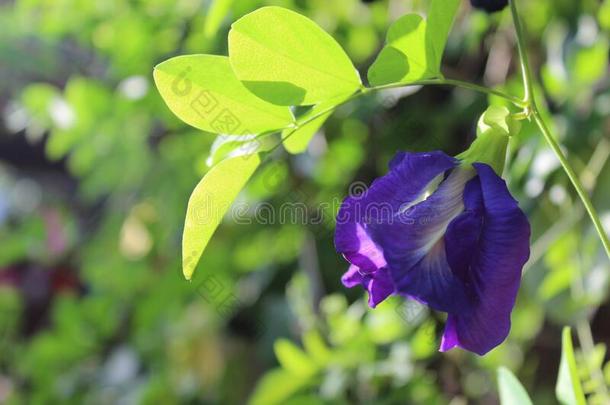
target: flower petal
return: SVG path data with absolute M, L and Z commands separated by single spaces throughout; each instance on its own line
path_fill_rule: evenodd
M 382 249 L 398 293 L 415 297 L 434 309 L 445 311 L 463 307 L 468 304 L 463 283 L 454 273 L 448 264 L 444 241 L 444 234 L 450 222 L 464 210 L 463 192 L 466 184 L 474 175 L 474 169 L 463 167 L 456 169 L 441 183 L 436 191 L 425 200 L 399 213 L 390 221 L 380 224 L 370 224 L 372 237 Z
M 442 338 L 440 347 L 439 351 L 444 352 L 454 348 L 459 345 L 458 339 L 455 321 L 454 317 L 448 316 L 447 320 Z
M 481 232 L 476 248 L 472 249 L 473 255 L 472 260 L 466 274 L 468 295 L 473 299 L 473 307 L 467 311 L 450 311 L 446 330 L 447 340 L 451 341 L 453 334 L 457 336 L 458 346 L 481 355 L 486 353 L 504 341 L 510 331 L 510 315 L 514 306 L 521 278 L 521 271 L 529 256 L 530 227 L 527 218 L 509 192 L 504 181 L 486 164 L 474 164 L 479 178 L 484 211 Z
M 370 277 L 370 281 L 368 283 L 367 288 L 369 295 L 368 303 L 371 308 L 374 308 L 380 303 L 388 297 L 394 292 L 394 287 L 386 268 L 381 270 Z
M 369 293 L 369 298 L 368 302 L 370 307 L 374 308 L 381 302 L 394 292 L 394 288 L 386 268 L 372 274 L 363 273 L 357 266 L 352 265 L 342 277 L 342 281 L 345 286 L 349 288 L 359 285 L 363 286 Z
M 468 271 L 473 258 L 473 253 L 477 247 L 481 234 L 483 223 L 484 209 L 479 179 L 476 178 L 469 181 L 466 185 L 464 191 L 464 201 L 465 211 L 454 219 L 449 225 L 445 234 L 445 241 L 447 260 L 453 272 L 466 283 Z
M 342 276 L 341 280 L 345 287 L 352 288 L 358 285 L 363 285 L 364 277 L 357 266 L 351 265 L 346 273 Z
M 361 271 L 370 273 L 379 269 L 386 265 L 383 252 L 370 236 L 369 225 L 391 218 L 401 207 L 418 199 L 432 181 L 438 176 L 456 165 L 458 161 L 440 152 L 429 153 L 398 153 L 390 163 L 390 172 L 384 176 L 374 181 L 370 188 L 360 196 L 351 196 L 345 199 L 338 213 L 335 237 L 335 246 L 337 251 L 343 254 L 349 262 L 358 266 Z

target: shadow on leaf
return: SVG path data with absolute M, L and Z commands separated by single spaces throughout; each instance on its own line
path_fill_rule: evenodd
M 288 82 L 264 81 L 244 81 L 243 83 L 247 89 L 260 98 L 275 105 L 290 106 L 301 105 L 301 104 L 305 97 L 306 91 L 302 88 Z

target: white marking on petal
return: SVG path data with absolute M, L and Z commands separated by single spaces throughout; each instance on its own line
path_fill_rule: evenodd
M 419 229 L 417 233 L 420 238 L 421 247 L 417 251 L 416 256 L 422 257 L 433 253 L 438 249 L 433 249 L 443 237 L 450 222 L 456 217 L 464 211 L 464 207 L 463 194 L 466 183 L 475 176 L 475 171 L 470 167 L 459 167 L 451 172 L 451 174 L 441 183 L 436 191 L 429 198 L 435 198 L 435 205 L 430 204 L 434 211 L 432 211 L 426 216 L 422 216 L 418 218 L 418 225 Z

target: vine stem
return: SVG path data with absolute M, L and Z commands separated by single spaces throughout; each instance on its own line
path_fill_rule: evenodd
M 511 10 L 516 33 L 518 49 L 521 62 L 521 66 L 525 90 L 525 94 L 524 99 L 526 112 L 530 114 L 542 133 L 546 141 L 554 152 L 576 191 L 592 221 L 608 257 L 610 260 L 610 241 L 597 212 L 592 203 L 579 178 L 570 164 L 566 156 L 544 120 L 536 103 L 533 88 L 533 77 L 530 68 L 529 61 L 525 45 L 525 38 L 517 7 L 516 0 L 509 0 Z
M 527 108 L 527 103 L 519 98 L 495 89 L 490 88 L 472 83 L 454 79 L 438 78 L 434 79 L 421 80 L 408 83 L 394 83 L 371 87 L 364 86 L 352 95 L 341 102 L 322 111 L 306 119 L 301 122 L 297 122 L 293 128 L 284 128 L 292 131 L 286 136 L 276 145 L 269 151 L 272 151 L 279 147 L 283 141 L 290 137 L 299 129 L 305 126 L 325 114 L 334 110 L 338 107 L 354 100 L 364 95 L 375 91 L 379 91 L 388 89 L 410 87 L 430 85 L 459 87 L 483 94 L 502 98 L 512 103 L 518 107 Z M 278 131 L 269 131 L 269 134 L 275 133 Z
M 598 214 L 591 201 L 580 180 L 571 166 L 568 161 L 560 146 L 548 128 L 535 106 L 532 110 L 532 116 L 543 134 L 545 139 L 557 156 L 564 170 L 568 176 L 593 222 L 595 228 L 598 233 L 607 255 L 610 260 L 610 242 Z
M 349 97 L 336 105 L 330 107 L 300 122 L 296 122 L 290 129 L 291 130 L 281 141 L 270 150 L 271 152 L 280 146 L 282 142 L 289 138 L 299 129 L 305 126 L 325 114 L 334 110 L 338 107 L 371 92 L 388 89 L 428 85 L 447 86 L 452 86 L 466 89 L 487 95 L 502 98 L 521 108 L 527 109 L 527 102 L 516 97 L 499 90 L 464 81 L 441 77 L 416 81 L 408 83 L 394 83 L 383 85 L 368 87 L 362 85 L 361 88 Z M 278 131 L 270 131 L 270 133 L 274 133 Z
M 451 86 L 458 87 L 474 91 L 480 93 L 500 97 L 514 104 L 519 107 L 525 108 L 528 105 L 523 100 L 501 91 L 472 83 L 454 79 L 439 78 L 439 79 L 422 80 L 407 84 L 408 86 L 425 85 Z M 395 88 L 406 87 L 407 85 L 399 83 L 394 83 L 390 84 L 366 88 L 366 91 L 390 89 Z

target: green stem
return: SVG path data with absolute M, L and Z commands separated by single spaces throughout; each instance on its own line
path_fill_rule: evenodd
M 528 105 L 518 98 L 500 91 L 475 84 L 458 80 L 444 79 L 436 79 L 422 80 L 409 83 L 393 83 L 386 85 L 371 87 L 363 87 L 351 96 L 336 105 L 330 107 L 316 114 L 301 122 L 297 122 L 296 125 L 288 135 L 279 143 L 269 151 L 275 150 L 281 143 L 293 135 L 297 129 L 301 128 L 325 114 L 335 109 L 340 106 L 371 92 L 376 91 L 395 88 L 410 87 L 428 85 L 438 85 L 451 86 L 463 88 L 484 94 L 496 96 L 504 99 L 520 107 L 524 108 Z
M 597 212 L 592 203 L 580 180 L 572 168 L 558 143 L 551 133 L 535 105 L 532 109 L 532 116 L 540 129 L 545 139 L 552 149 L 558 158 L 563 168 L 576 190 L 598 233 L 607 255 L 610 260 L 610 241 Z
M 451 79 L 446 79 L 436 79 L 422 80 L 407 84 L 401 83 L 395 83 L 367 88 L 367 91 L 371 91 L 405 87 L 421 85 L 428 85 L 451 86 L 458 87 L 474 91 L 483 94 L 496 96 L 504 99 L 514 104 L 519 107 L 525 108 L 527 104 L 518 98 L 498 90 L 475 84 L 459 80 Z
M 510 0 L 510 6 L 516 33 L 518 50 L 520 58 L 521 67 L 523 78 L 523 82 L 525 90 L 524 100 L 527 104 L 531 101 L 534 102 L 533 98 L 534 96 L 532 76 L 530 70 L 529 58 L 525 44 L 525 37 L 518 11 L 517 9 L 516 0 Z
M 525 40 L 522 27 L 517 8 L 516 0 L 510 0 L 510 5 L 515 27 L 525 89 L 525 101 L 527 104 L 525 108 L 530 113 L 543 135 L 546 141 L 556 155 L 574 187 L 591 219 L 603 245 L 609 260 L 610 258 L 610 241 L 604 229 L 598 214 L 578 177 L 568 161 L 559 144 L 554 137 L 542 117 L 536 103 L 533 90 L 533 79 L 525 46 Z

